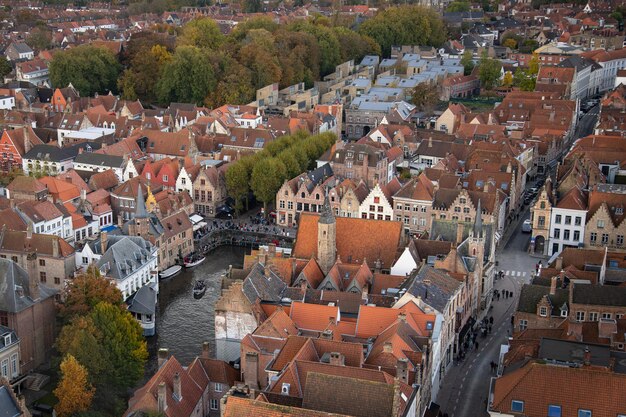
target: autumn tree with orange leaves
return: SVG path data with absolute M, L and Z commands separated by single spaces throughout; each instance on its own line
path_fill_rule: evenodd
M 92 399 L 95 393 L 95 389 L 91 385 L 88 380 L 88 373 L 85 367 L 80 364 L 73 356 L 68 354 L 63 360 L 60 365 L 62 377 L 57 387 L 53 392 L 59 401 L 55 408 L 56 413 L 60 417 L 64 417 L 88 410 L 91 404 Z

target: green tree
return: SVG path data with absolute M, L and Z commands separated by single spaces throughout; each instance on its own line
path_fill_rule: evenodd
M 503 85 L 507 86 L 511 86 L 513 83 L 513 75 L 510 71 L 506 71 L 503 78 Z
M 540 61 L 537 53 L 533 53 L 533 55 L 530 60 L 529 62 L 528 73 L 530 75 L 535 76 L 538 74 L 539 70 Z
M 109 303 L 101 302 L 95 306 L 87 316 L 77 316 L 68 324 L 63 327 L 56 343 L 59 352 L 63 355 L 71 354 L 86 368 L 96 388 L 94 404 L 97 410 L 107 411 L 119 416 L 118 406 L 127 389 L 134 386 L 143 376 L 145 363 L 148 355 L 146 345 L 141 327 L 129 312 Z
M 441 18 L 434 9 L 418 6 L 400 6 L 398 7 L 388 8 L 378 14 L 373 18 L 366 20 L 359 28 L 359 33 L 369 36 L 378 43 L 384 56 L 389 56 L 392 45 L 423 45 L 440 46 L 447 38 L 446 28 Z
M 491 90 L 496 87 L 499 81 L 501 73 L 502 65 L 499 60 L 488 57 L 487 53 L 488 52 L 484 51 L 479 63 L 479 78 L 483 87 L 487 90 Z
M 517 41 L 513 38 L 508 38 L 503 42 L 503 46 L 504 46 L 513 50 L 517 48 Z
M 73 356 L 68 354 L 63 360 L 60 365 L 61 375 L 61 379 L 57 387 L 53 392 L 59 401 L 55 408 L 56 413 L 60 417 L 68 417 L 77 413 L 85 411 L 90 407 L 95 390 L 88 381 L 88 373 L 85 367 L 80 364 Z
M 293 151 L 289 149 L 282 151 L 277 157 L 284 164 L 286 171 L 286 177 L 287 179 L 296 177 L 298 175 L 302 172 L 304 167 L 301 166 Z
M 156 84 L 156 94 L 159 101 L 164 104 L 174 102 L 181 102 L 194 103 L 201 105 L 209 93 L 214 90 L 217 82 L 209 56 L 198 48 L 193 46 L 179 46 L 171 59 L 166 63 L 163 68 L 161 77 Z
M 65 87 L 70 83 L 80 92 L 81 96 L 89 97 L 96 93 L 105 93 L 116 90 L 117 79 L 120 71 L 120 66 L 112 52 L 105 48 L 88 45 L 82 45 L 74 48 L 56 53 L 49 65 L 50 77 L 53 86 L 60 87 Z
M 446 12 L 466 12 L 470 10 L 470 5 L 468 2 L 464 1 L 452 1 L 446 9 Z
M 247 197 L 250 187 L 249 185 L 250 181 L 250 173 L 242 159 L 229 166 L 225 176 L 228 195 L 232 197 L 235 201 L 235 209 L 238 214 L 242 208 L 242 204 L 245 198 L 247 207 Z
M 524 70 L 519 67 L 513 75 L 513 85 L 517 86 L 523 91 L 534 91 L 536 83 L 536 77 L 530 74 L 528 70 Z
M 4 55 L 0 57 L 0 77 L 2 78 L 11 72 L 13 69 L 11 65 L 7 59 Z
M 185 45 L 194 46 L 200 48 L 208 48 L 216 51 L 224 43 L 224 37 L 216 21 L 211 18 L 198 18 L 192 20 L 183 26 L 180 34 L 177 39 L 178 45 Z
M 315 24 L 309 21 L 298 21 L 289 27 L 294 31 L 299 31 L 311 34 L 316 38 L 319 50 L 319 66 L 321 75 L 325 75 L 333 72 L 336 66 L 341 63 L 341 46 L 335 32 L 328 26 L 320 24 Z M 318 21 L 318 23 L 324 23 L 324 21 Z
M 257 13 L 262 11 L 262 4 L 261 0 L 243 0 L 243 8 L 246 13 Z
M 411 92 L 411 103 L 415 105 L 418 111 L 424 111 L 431 110 L 439 101 L 439 96 L 438 91 L 436 86 L 425 83 L 420 83 L 413 88 Z
M 30 46 L 36 50 L 46 50 L 51 48 L 52 35 L 49 30 L 40 27 L 36 27 L 30 31 L 26 39 L 26 43 Z
M 265 212 L 267 213 L 267 204 L 274 201 L 278 190 L 287 178 L 287 170 L 283 162 L 276 158 L 263 158 L 255 165 L 252 171 L 250 185 L 252 190 L 257 198 L 264 203 Z
M 171 61 L 172 55 L 164 46 L 156 44 L 150 48 L 146 48 L 136 53 L 132 58 L 130 67 L 124 71 L 118 82 L 118 87 L 122 92 L 123 99 L 134 100 L 138 99 L 150 103 L 155 102 L 157 98 L 155 93 L 156 85 L 161 76 L 164 66 Z
M 475 64 L 473 60 L 473 56 L 472 52 L 468 49 L 466 49 L 463 54 L 461 58 L 460 63 L 464 68 L 464 75 L 470 75 L 475 66 Z
M 79 274 L 73 279 L 69 281 L 64 291 L 65 299 L 64 303 L 60 305 L 60 314 L 64 319 L 68 320 L 76 316 L 88 314 L 95 306 L 101 302 L 106 302 L 121 308 L 123 304 L 123 299 L 122 294 L 115 284 L 108 279 L 102 277 L 98 268 L 94 265 L 90 265 L 84 273 Z
M 231 57 L 217 53 L 212 57 L 219 62 L 214 65 L 217 69 L 216 77 L 219 81 L 215 89 L 209 93 L 204 102 L 207 107 L 214 108 L 221 106 L 225 103 L 234 104 L 247 104 L 254 100 L 256 91 L 253 85 L 252 79 L 253 75 L 251 71 Z
M 251 71 L 254 89 L 258 89 L 273 83 L 280 81 L 282 75 L 277 52 L 275 48 L 273 35 L 263 29 L 254 29 L 249 32 L 244 45 L 239 52 L 239 61 Z
M 303 81 L 309 87 L 313 85 L 314 81 L 319 80 L 320 70 L 320 52 L 317 40 L 314 35 L 304 32 L 294 32 L 283 29 L 275 32 L 275 45 L 277 50 L 282 51 L 282 53 L 278 54 L 278 59 L 281 70 L 281 77 L 280 86 L 286 87 Z

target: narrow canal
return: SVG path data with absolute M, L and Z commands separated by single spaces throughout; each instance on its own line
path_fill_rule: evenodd
M 250 251 L 244 247 L 230 246 L 221 246 L 208 255 L 204 263 L 190 270 L 184 270 L 175 277 L 160 282 L 159 302 L 156 326 L 157 334 L 147 340 L 150 357 L 147 366 L 147 375 L 153 375 L 156 370 L 156 356 L 159 348 L 166 348 L 185 366 L 201 353 L 203 341 L 210 341 L 212 352 L 215 352 L 214 327 L 214 305 L 220 294 L 221 278 L 231 264 L 235 268 L 242 268 L 244 255 Z M 193 298 L 192 290 L 195 280 L 204 279 L 207 284 L 207 290 L 203 297 L 199 299 Z

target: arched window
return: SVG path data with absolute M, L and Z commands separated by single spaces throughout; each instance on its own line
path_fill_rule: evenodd
M 305 198 L 305 194 L 303 191 L 301 194 L 301 198 Z
M 319 194 L 316 194 L 315 197 L 316 200 L 319 200 L 320 197 Z

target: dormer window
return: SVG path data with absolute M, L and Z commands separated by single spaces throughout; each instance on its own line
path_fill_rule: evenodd
M 10 345 L 11 343 L 11 335 L 10 333 L 8 334 L 3 335 L 4 343 L 4 345 L 5 347 Z
M 548 311 L 547 307 L 543 306 L 539 308 L 541 309 L 540 310 L 539 312 L 541 317 L 546 317 L 547 315 L 547 309 Z

